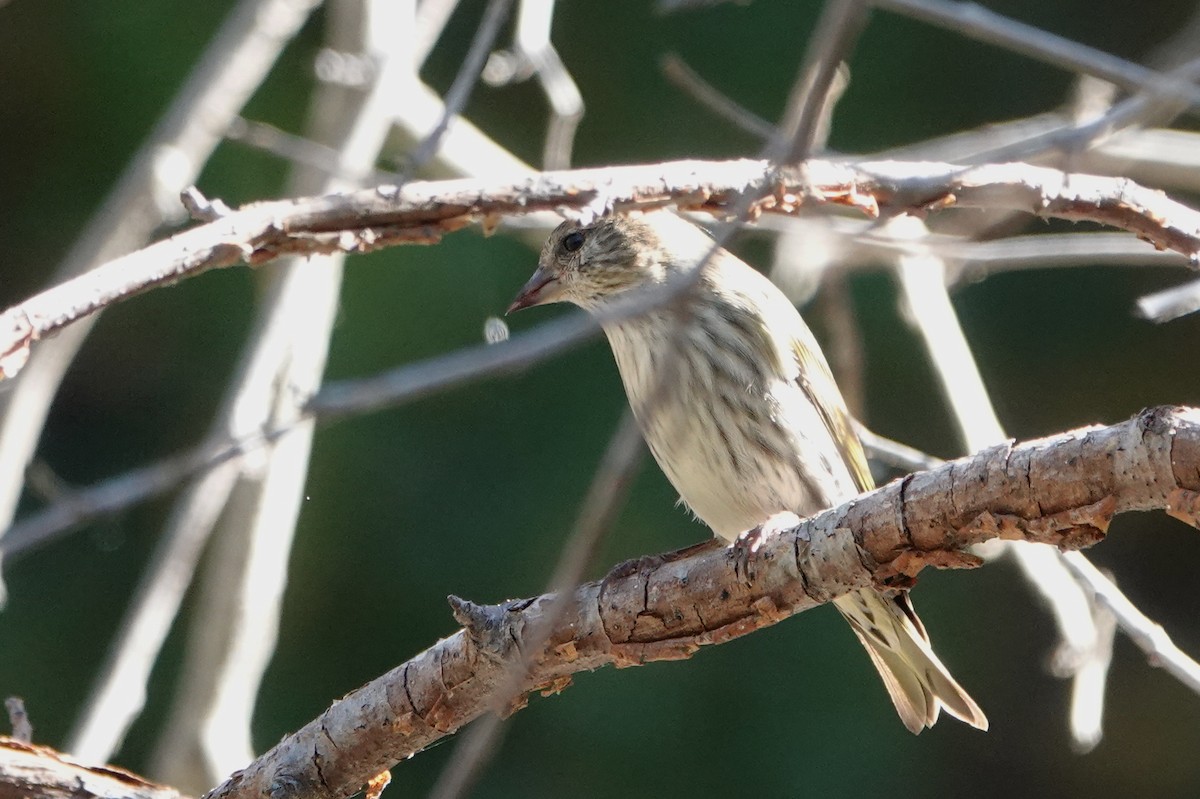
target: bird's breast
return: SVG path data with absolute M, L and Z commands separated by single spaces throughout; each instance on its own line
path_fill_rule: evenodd
M 738 339 L 738 331 L 710 324 L 707 328 L 693 320 L 680 331 L 663 315 L 640 318 L 606 330 L 630 402 L 655 459 L 692 512 L 722 538 L 733 539 L 782 510 L 806 515 L 826 505 L 821 497 L 835 490 L 803 451 L 813 449 L 806 433 L 824 428 L 794 380 L 769 372 L 764 359 L 754 359 L 751 342 Z

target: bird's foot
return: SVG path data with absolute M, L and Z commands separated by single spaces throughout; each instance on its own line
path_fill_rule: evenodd
M 759 525 L 744 532 L 730 545 L 733 552 L 735 570 L 744 582 L 749 583 L 751 578 L 749 568 L 751 559 L 769 539 L 795 527 L 801 522 L 800 517 L 793 512 L 784 511 L 775 514 Z

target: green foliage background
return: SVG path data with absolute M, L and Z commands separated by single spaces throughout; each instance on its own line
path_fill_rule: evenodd
M 1200 783 L 1200 700 L 1118 638 L 1103 743 L 1086 757 L 1071 753 L 1066 732 L 1068 686 L 1046 674 L 1054 626 L 1011 565 L 926 575 L 915 596 L 940 653 L 992 718 L 986 736 L 948 720 L 916 739 L 903 730 L 859 646 L 833 611 L 817 611 L 680 663 L 580 676 L 574 687 L 515 716 L 501 752 L 474 794 L 479 797 L 622 796 L 1195 796 Z M 450 592 L 487 602 L 540 592 L 624 400 L 608 351 L 600 342 L 513 378 L 485 382 L 430 400 L 320 430 L 291 570 L 279 648 L 266 680 L 254 728 L 262 750 L 344 694 L 455 629 L 443 598 Z M 17 0 L 0 7 L 0 297 L 5 307 L 38 290 L 160 113 L 232 2 Z M 1196 316 L 1160 328 L 1131 316 L 1136 296 L 1184 279 L 1179 270 L 1097 268 L 1008 274 L 962 288 L 954 298 L 1005 426 L 1019 438 L 1120 419 L 1158 403 L 1200 404 Z M 561 2 L 553 35 L 588 104 L 575 151 L 579 166 L 753 154 L 759 144 L 708 115 L 659 76 L 658 56 L 674 50 L 718 86 L 764 116 L 777 117 L 802 55 L 818 4 L 763 0 L 661 18 L 644 2 L 585 3 Z M 126 302 L 104 316 L 54 405 L 39 456 L 69 483 L 87 484 L 199 441 L 247 332 L 258 283 L 249 269 L 216 272 Z M 170 505 L 164 499 L 100 522 L 6 568 L 11 603 L 0 615 L 0 694 L 25 697 L 41 742 L 61 743 L 88 689 Z M 1071 83 L 1059 71 L 915 22 L 878 12 L 855 52 L 852 86 L 838 109 L 831 145 L 844 151 L 868 151 L 1053 108 Z M 484 317 L 499 313 L 533 267 L 535 254 L 514 239 L 469 231 L 431 247 L 399 248 L 350 260 L 328 376 L 360 376 L 480 340 Z M 941 397 L 885 276 L 862 275 L 851 286 L 867 350 L 868 422 L 881 432 L 943 456 L 959 454 Z M 1187 651 L 1200 652 L 1196 532 L 1155 513 L 1121 520 L 1093 556 Z M 1134 59 L 1179 28 L 1192 4 L 1008 0 L 989 7 Z M 648 460 L 593 574 L 622 559 L 685 545 L 708 535 L 676 508 L 667 482 Z M 542 96 L 529 84 L 477 91 L 467 113 L 483 129 L 531 163 L 539 158 L 545 114 Z M 253 102 L 248 115 L 295 131 L 304 116 L 323 21 L 318 13 Z M 279 195 L 287 166 L 236 145 L 224 145 L 198 185 L 232 204 Z M 150 707 L 117 759 L 132 769 L 143 767 L 171 693 L 183 637 L 177 629 L 152 681 Z M 435 88 L 449 86 L 483 5 L 465 1 L 423 73 Z M 422 795 L 454 748 L 437 747 L 394 770 L 396 795 Z M 515 318 L 515 329 L 570 311 L 542 309 Z

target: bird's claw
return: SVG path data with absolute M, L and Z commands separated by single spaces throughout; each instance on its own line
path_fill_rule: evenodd
M 802 519 L 794 513 L 785 511 L 775 514 L 759 525 L 744 532 L 730 545 L 733 552 L 735 570 L 741 577 L 744 582 L 749 583 L 751 578 L 749 567 L 751 559 L 769 539 L 798 525 Z

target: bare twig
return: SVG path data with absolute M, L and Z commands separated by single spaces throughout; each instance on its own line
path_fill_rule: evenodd
M 1104 173 L 1115 173 L 1117 167 L 1122 167 L 1126 176 L 1145 181 L 1152 185 L 1194 192 L 1200 190 L 1200 135 L 1193 131 L 1159 129 L 1124 130 L 1100 143 L 1087 156 L 1088 163 Z
M 163 222 L 180 216 L 179 193 L 194 181 L 222 137 L 226 125 L 259 86 L 283 48 L 317 4 L 315 0 L 242 0 L 224 23 L 169 108 L 76 241 L 56 274 L 59 281 L 140 247 Z M 91 320 L 66 332 L 44 347 L 18 385 L 2 397 L 4 419 L 0 420 L 0 528 L 7 527 L 13 518 L 25 470 L 38 441 L 54 394 L 67 368 L 90 330 Z M 0 604 L 4 594 L 0 584 Z
M 549 593 L 565 598 L 581 580 L 625 499 L 643 450 L 641 434 L 632 413 L 626 410 L 598 468 L 549 582 Z M 534 655 L 545 647 L 547 640 L 569 609 L 569 603 L 561 600 L 551 604 L 537 628 L 526 632 L 526 656 L 512 666 L 493 695 L 494 713 L 468 732 L 430 794 L 434 799 L 457 799 L 467 792 L 498 745 L 505 717 L 527 682 Z
M 1177 647 L 1162 627 L 1141 613 L 1125 595 L 1117 589 L 1113 582 L 1088 560 L 1077 553 L 1065 553 L 1063 560 L 1069 570 L 1094 593 L 1095 599 L 1115 616 L 1120 627 L 1146 655 L 1149 663 L 1162 668 L 1194 692 L 1200 693 L 1200 665 Z
M 1137 310 L 1143 317 L 1158 322 L 1166 322 L 1200 310 L 1200 280 L 1193 280 L 1181 285 L 1147 295 L 1137 300 Z
M 470 178 L 501 181 L 536 175 L 536 170 L 516 157 L 461 116 L 452 119 L 443 140 L 442 146 L 425 172 L 431 177 L 456 178 Z M 444 104 L 439 96 L 421 82 L 415 82 L 405 90 L 405 102 L 397 105 L 395 122 L 400 134 L 415 144 L 428 134 L 444 115 Z M 562 218 L 555 215 L 555 224 Z
M 230 126 L 226 134 L 227 139 L 262 151 L 295 165 L 317 170 L 326 175 L 346 180 L 352 176 L 338 173 L 340 156 L 336 149 L 288 132 L 261 122 L 238 117 Z M 368 183 L 393 183 L 399 181 L 400 174 L 376 169 Z
M 958 34 L 996 45 L 1072 72 L 1093 75 L 1130 91 L 1147 90 L 1164 97 L 1168 96 L 1194 107 L 1200 103 L 1200 88 L 1189 81 L 1165 74 L 1070 40 L 1034 26 L 1005 17 L 973 3 L 944 0 L 869 0 L 873 5 L 952 30 Z
M 782 125 L 785 132 L 786 149 L 768 155 L 769 159 L 791 164 L 799 164 L 808 158 L 824 141 L 828 131 L 828 121 L 841 88 L 835 87 L 839 64 L 848 56 L 867 22 L 868 6 L 865 0 L 827 0 L 812 32 L 806 52 L 803 71 L 806 79 L 797 84 L 789 98 Z
M 767 140 L 775 134 L 775 127 L 769 122 L 750 111 L 719 91 L 705 80 L 676 53 L 668 53 L 661 58 L 660 67 L 664 75 L 674 84 L 709 110 L 742 130 L 763 140 Z
M 438 151 L 452 119 L 459 115 L 465 106 L 478 80 L 486 59 L 507 16 L 513 0 L 489 0 L 482 19 L 466 55 L 452 84 L 446 95 L 441 119 L 414 150 L 407 157 L 401 180 L 406 181 L 426 164 Z
M 174 508 L 163 537 L 152 556 L 133 597 L 124 622 L 113 639 L 68 743 L 68 749 L 90 762 L 104 762 L 120 744 L 128 729 L 144 706 L 147 682 L 161 646 L 174 620 L 209 532 L 223 509 L 221 495 L 231 487 L 236 477 L 236 466 L 223 459 L 223 466 L 205 474 L 199 486 Z M 178 462 L 161 471 L 149 473 L 145 485 L 165 486 Z
M 1106 696 L 1107 682 L 1111 667 L 1117 627 L 1116 618 L 1106 606 L 1099 604 L 1093 596 L 1089 606 L 1089 614 L 1096 629 L 1096 637 L 1094 645 L 1079 662 L 1060 664 L 1066 667 L 1064 677 L 1072 677 L 1072 684 L 1068 723 L 1074 750 L 1080 754 L 1090 752 L 1099 744 L 1103 736 L 1103 716 L 1105 703 L 1096 699 Z M 1091 566 L 1085 557 L 1084 562 Z M 1069 555 L 1079 553 L 1063 553 Z
M 826 275 L 822 283 L 822 289 L 814 304 L 815 316 L 823 321 L 828 331 L 826 351 L 836 382 L 851 413 L 860 418 L 865 418 L 867 394 L 865 380 L 865 349 L 861 328 L 856 322 L 853 300 L 848 282 L 849 276 L 845 272 L 835 271 Z
M 274 277 L 274 290 L 261 310 L 259 336 L 249 339 L 245 359 L 254 366 L 238 375 L 228 388 L 225 412 L 214 422 L 214 434 L 237 438 L 239 426 L 289 428 L 255 456 L 230 465 L 236 479 L 207 500 L 223 508 L 213 558 L 208 563 L 174 703 L 155 753 L 156 773 L 169 775 L 175 783 L 198 791 L 252 759 L 251 724 L 258 688 L 274 650 L 292 540 L 303 497 L 314 426 L 300 405 L 320 385 L 340 296 L 342 258 L 337 255 L 310 260 L 290 259 Z M 337 0 L 329 6 L 330 48 L 369 60 L 374 66 L 369 90 L 325 82 L 314 96 L 310 127 L 317 139 L 335 144 L 340 156 L 334 178 L 303 168 L 292 175 L 291 191 L 334 191 L 359 185 L 372 172 L 391 125 L 393 104 L 402 100 L 401 89 L 410 82 L 412 63 L 405 39 L 390 32 L 409 26 L 416 10 L 413 4 L 382 0 Z
M 907 445 L 884 437 L 856 422 L 855 430 L 860 439 L 867 454 L 871 458 L 900 471 L 907 472 L 931 469 L 941 465 L 944 461 Z
M 73 750 L 98 761 L 107 758 L 144 702 L 144 684 L 191 576 L 201 549 L 220 517 L 230 518 L 226 505 L 233 489 L 244 476 L 243 466 L 227 460 L 220 469 L 205 475 L 179 502 L 99 681 L 73 738 Z M 286 405 L 295 401 L 292 391 L 313 383 L 323 369 L 325 347 L 311 338 L 321 336 L 319 307 L 331 301 L 336 308 L 337 269 L 335 264 L 307 264 L 281 274 L 263 312 L 264 317 L 209 440 L 239 440 L 271 420 L 287 420 Z M 214 722 L 221 730 L 189 764 L 188 774 L 181 774 L 178 758 L 167 768 L 179 781 L 201 786 L 250 758 L 247 702 L 231 701 L 228 690 L 219 706 L 225 713 Z M 188 734 L 164 735 L 164 740 L 198 741 L 195 720 L 212 709 L 200 704 L 223 684 L 219 679 L 231 668 L 236 671 L 239 692 L 256 685 L 254 659 L 264 666 L 273 636 L 256 630 L 245 637 L 256 651 L 267 645 L 267 655 L 254 658 L 244 645 L 235 659 L 211 654 L 205 656 L 205 684 L 210 690 L 198 690 L 194 684 L 180 693 L 193 703 L 187 715 Z M 223 630 L 245 617 L 241 608 L 251 606 L 261 615 L 273 612 L 267 589 L 279 571 L 259 567 L 253 579 L 260 596 L 255 601 L 217 613 Z M 339 171 L 369 172 L 390 118 L 384 114 L 377 125 L 379 132 L 365 142 L 369 155 L 339 162 Z M 271 559 L 267 554 L 275 549 L 259 546 L 231 561 L 249 573 L 266 559 L 286 564 L 286 539 L 283 554 Z M 292 482 L 302 482 L 306 455 L 293 447 L 283 462 L 302 471 Z M 265 522 L 278 542 L 293 526 L 282 518 Z M 222 579 L 221 601 L 238 596 L 229 590 L 238 578 Z M 271 504 L 264 489 L 262 502 L 251 515 L 260 519 Z M 388 92 L 396 87 L 384 79 L 390 73 L 385 63 L 378 76 Z M 268 476 L 276 474 L 260 461 L 255 466 Z M 314 357 L 317 363 L 306 378 L 301 374 Z M 249 519 L 238 532 L 257 529 Z M 308 339 L 297 346 L 295 329 Z M 298 441 L 301 428 L 291 430 L 291 441 Z M 286 364 L 287 374 L 280 376 L 280 364 Z M 263 486 L 279 485 L 264 477 Z M 322 184 L 309 181 L 309 191 Z M 302 319 L 295 319 L 297 308 L 302 309 Z M 326 183 L 324 188 L 331 191 L 337 184 Z M 213 668 L 213 662 L 225 664 L 224 668 Z
M 189 478 L 216 468 L 225 462 L 264 444 L 269 435 L 251 434 L 236 442 L 206 443 L 184 453 L 154 462 L 90 486 L 64 494 L 56 503 L 19 521 L 10 527 L 0 547 L 0 553 L 15 562 L 22 556 L 56 540 L 68 531 L 93 519 L 114 513 L 133 504 L 167 493 Z
M 4 705 L 7 712 L 13 740 L 23 743 L 32 743 L 33 729 L 23 701 L 20 697 L 12 696 L 5 699 Z
M 1189 267 L 1189 259 L 1177 253 L 1152 249 L 1125 234 L 1097 233 L 1039 234 L 1013 237 L 994 241 L 933 244 L 932 250 L 951 264 L 950 274 L 956 283 L 977 281 L 992 275 L 1027 269 L 1047 269 L 1086 266 L 1160 266 Z
M 380 408 L 407 403 L 487 377 L 517 373 L 539 361 L 575 347 L 600 333 L 599 321 L 580 313 L 546 323 L 503 342 L 460 349 L 447 354 L 413 363 L 367 378 L 329 383 L 307 403 L 307 410 L 327 422 Z M 50 507 L 24 519 L 12 526 L 0 552 L 14 560 L 61 537 L 65 532 L 90 520 L 165 493 L 187 479 L 262 446 L 291 429 L 291 424 L 267 431 L 254 431 L 237 440 L 202 444 L 196 448 L 68 494 Z M 638 314 L 664 300 L 665 295 L 647 298 L 616 311 L 623 315 Z M 621 318 L 616 313 L 604 319 Z
M 933 254 L 908 253 L 897 260 L 897 276 L 906 319 L 920 333 L 936 375 L 942 383 L 943 395 L 950 406 L 961 439 L 968 452 L 978 451 L 1006 439 L 945 289 L 944 264 Z M 922 222 L 913 218 L 897 218 L 888 223 L 888 231 L 897 237 L 911 241 L 919 240 L 927 232 Z
M 547 99 L 551 110 L 543 153 L 543 166 L 547 169 L 566 169 L 570 164 L 575 132 L 585 111 L 582 96 L 553 45 L 550 36 L 555 4 L 555 0 L 521 0 L 512 53 L 496 53 L 484 71 L 484 79 L 495 86 L 536 76 Z
M 1200 250 L 1200 213 L 1125 180 L 1062 173 L 1056 170 L 1013 164 L 964 168 L 953 165 L 886 162 L 840 163 L 816 160 L 806 162 L 801 173 L 747 160 L 727 162 L 674 162 L 646 167 L 622 167 L 541 174 L 538 178 L 515 184 L 468 180 L 418 183 L 331 195 L 255 204 L 106 264 L 9 309 L 0 318 L 0 365 L 11 375 L 32 342 L 102 308 L 140 292 L 211 269 L 246 262 L 256 264 L 290 252 L 310 254 L 367 250 L 404 242 L 429 241 L 484 217 L 542 210 L 651 207 L 676 201 L 684 208 L 726 213 L 735 198 L 750 194 L 764 198 L 756 208 L 764 212 L 795 213 L 805 200 L 855 206 L 871 214 L 929 210 L 944 206 L 1005 208 L 1073 220 L 1089 220 L 1124 228 L 1160 246 L 1190 256 Z
M 794 238 L 794 244 L 777 246 L 771 276 L 795 302 L 806 302 L 827 271 L 878 271 L 901 254 L 922 251 L 936 256 L 946 262 L 949 285 L 979 281 L 993 275 L 1032 269 L 1077 268 L 1083 266 L 1159 266 L 1188 267 L 1190 259 L 1176 252 L 1157 250 L 1124 233 L 1082 232 L 1063 234 L 1038 233 L 986 241 L 969 241 L 958 235 L 931 232 L 916 249 L 912 242 L 889 236 L 872 222 L 847 218 L 799 218 L 761 217 L 755 228 L 777 230 L 780 238 Z
M 1100 140 L 1108 139 L 1130 127 L 1150 121 L 1167 120 L 1177 115 L 1181 107 L 1172 93 L 1172 80 L 1187 80 L 1191 85 L 1200 74 L 1200 60 L 1194 60 L 1163 75 L 1162 84 L 1148 88 L 1114 105 L 1098 116 L 1081 120 L 1019 140 L 996 146 L 986 147 L 964 159 L 972 163 L 1031 159 L 1051 151 L 1076 154 Z M 1113 171 L 1127 172 L 1128 163 L 1114 164 L 1118 157 L 1115 148 L 1109 147 L 1102 151 L 1106 156 L 1105 161 Z M 1097 160 L 1093 155 L 1088 161 Z

